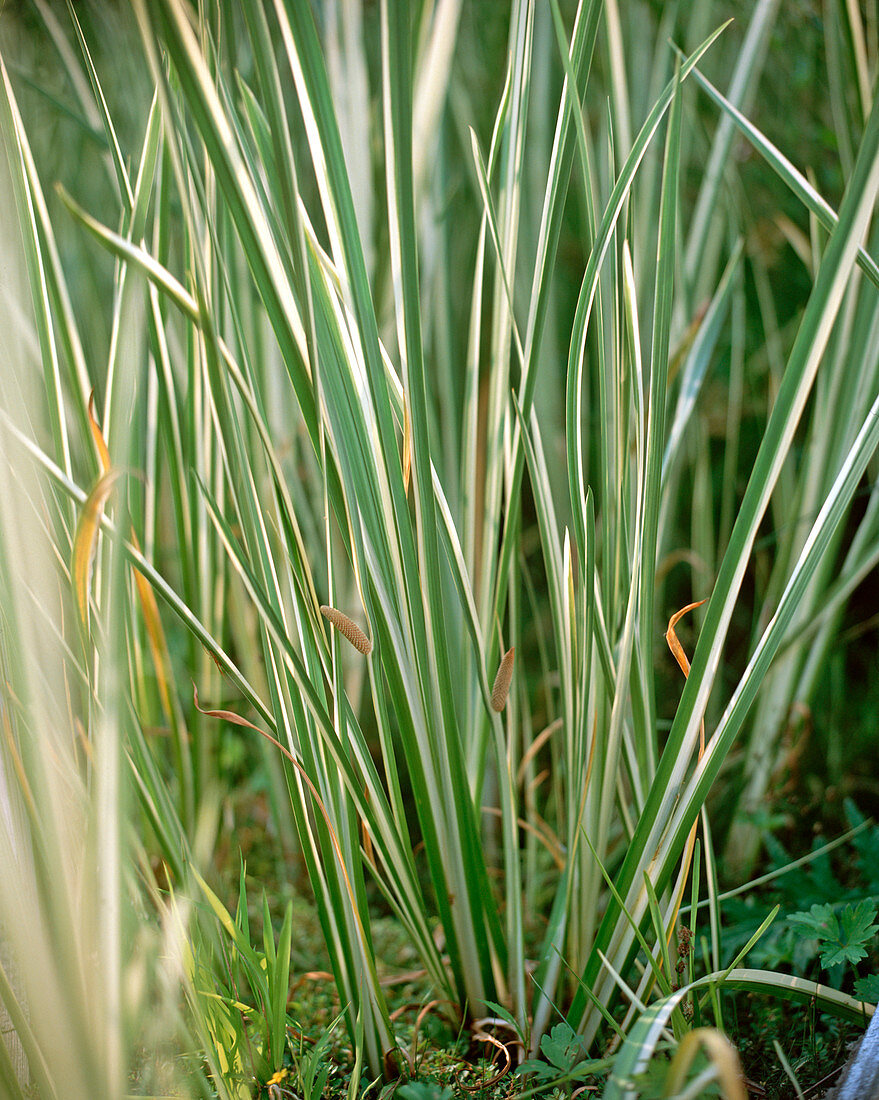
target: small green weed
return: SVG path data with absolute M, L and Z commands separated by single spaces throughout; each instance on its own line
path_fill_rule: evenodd
M 207 1050 L 213 1078 L 221 1081 L 232 1097 L 249 1100 L 253 1083 L 265 1084 L 285 1071 L 288 1020 L 287 1013 L 292 927 L 292 904 L 287 906 L 276 943 L 267 900 L 263 898 L 263 950 L 252 945 L 245 889 L 245 865 L 241 863 L 239 896 L 234 919 L 208 884 L 196 876 L 209 908 L 194 928 L 189 955 L 190 1001 Z M 331 1028 L 314 1049 L 300 1058 L 300 1074 L 309 1085 L 318 1081 L 321 1043 L 330 1042 Z M 322 1085 L 315 1091 L 303 1093 L 308 1096 L 320 1097 Z M 211 922 L 208 912 L 217 920 Z
M 572 1086 L 581 1084 L 607 1068 L 607 1062 L 588 1058 L 588 1045 L 581 1036 L 574 1032 L 566 1021 L 562 1021 L 541 1037 L 540 1048 L 541 1058 L 532 1058 L 522 1063 L 516 1072 L 523 1076 L 533 1076 L 535 1085 L 545 1087 L 564 1088 L 562 1095 L 570 1095 Z
M 838 986 L 845 976 L 844 963 L 849 962 L 853 965 L 866 958 L 877 929 L 870 930 L 876 914 L 875 896 L 879 895 L 877 872 L 879 861 L 879 827 L 870 824 L 850 800 L 844 805 L 849 828 L 860 830 L 835 853 L 831 853 L 823 840 L 815 837 L 811 859 L 797 866 L 783 843 L 769 832 L 762 837 L 769 856 L 768 874 L 776 876 L 763 889 L 724 901 L 725 928 L 723 938 L 724 958 L 729 961 L 774 904 L 778 904 L 787 917 L 776 922 L 753 948 L 749 957 L 752 965 L 763 968 L 788 967 L 797 975 L 817 978 L 816 964 L 825 971 L 835 967 L 830 983 Z M 859 988 L 855 994 L 863 998 Z
M 869 971 L 877 963 L 876 904 L 879 827 L 870 823 L 850 800 L 844 806 L 847 824 L 857 832 L 831 851 L 823 838 L 815 837 L 809 859 L 795 861 L 780 838 L 767 832 L 762 838 L 769 856 L 767 873 L 772 880 L 724 901 L 723 958 L 726 964 L 772 906 L 779 905 L 784 916 L 774 922 L 750 951 L 749 963 L 759 969 L 782 969 L 802 977 L 852 991 L 856 998 L 876 1003 L 879 983 L 874 972 L 858 977 L 858 969 Z M 863 1027 L 836 1019 L 812 1006 L 806 1011 L 785 1002 L 761 1005 L 758 1014 L 751 995 L 736 995 L 729 1020 L 748 1075 L 761 1083 L 771 1098 L 790 1095 L 790 1083 L 768 1037 L 783 1036 L 784 1053 L 802 1088 L 823 1078 L 844 1061 L 847 1045 L 858 1036 Z
M 434 1082 L 413 1081 L 403 1085 L 397 1090 L 397 1096 L 402 1100 L 453 1100 L 452 1090 L 446 1086 L 442 1086 Z
M 793 926 L 800 929 L 815 940 L 815 954 L 819 954 L 822 968 L 829 969 L 849 962 L 853 966 L 868 955 L 866 945 L 874 938 L 879 926 L 875 921 L 877 909 L 873 902 L 865 899 L 855 906 L 849 903 L 841 907 L 829 903 L 813 904 L 808 912 L 795 912 L 787 918 Z
M 297 1064 L 296 1078 L 298 1087 L 297 1091 L 303 1100 L 321 1100 L 332 1068 L 332 1063 L 329 1057 L 334 1039 L 334 1032 L 341 1019 L 340 1015 L 323 1034 L 315 1045 L 309 1050 L 300 1049 Z

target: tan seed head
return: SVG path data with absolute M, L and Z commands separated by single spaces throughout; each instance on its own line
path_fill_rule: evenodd
M 492 689 L 491 702 L 492 709 L 499 713 L 504 710 L 512 679 L 515 647 L 511 647 L 504 655 L 499 666 Z
M 320 611 L 323 617 L 328 621 L 362 654 L 369 655 L 372 649 L 372 642 L 354 622 L 344 614 L 336 609 L 326 605 L 320 605 Z

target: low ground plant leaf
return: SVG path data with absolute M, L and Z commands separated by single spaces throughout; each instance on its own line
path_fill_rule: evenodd
M 532 1074 L 539 1078 L 549 1078 L 558 1076 L 558 1069 L 539 1059 L 529 1059 L 519 1065 L 516 1070 L 516 1073 L 523 1076 Z
M 840 915 L 840 920 L 845 958 L 854 963 L 867 956 L 866 944 L 879 932 L 879 926 L 876 922 L 877 910 L 876 904 L 871 899 L 865 899 L 856 906 L 847 905 Z M 835 961 L 844 961 L 842 957 Z
M 450 1088 L 431 1082 L 411 1082 L 402 1085 L 395 1094 L 403 1100 L 452 1100 L 453 1094 Z
M 855 995 L 862 1000 L 868 1002 L 876 1004 L 879 1003 L 879 974 L 871 974 L 856 981 L 854 987 Z
M 852 841 L 858 854 L 857 865 L 870 894 L 879 894 L 879 826 L 875 825 L 858 834 Z M 846 816 L 851 829 L 860 826 L 867 820 L 852 800 L 847 799 L 845 803 Z
M 575 1032 L 566 1022 L 562 1021 L 553 1027 L 549 1034 L 542 1036 L 540 1047 L 542 1058 L 527 1060 L 518 1067 L 516 1072 L 521 1075 L 532 1074 L 543 1081 L 562 1077 L 568 1080 L 583 1080 L 604 1068 L 606 1064 L 587 1059 L 588 1048 L 584 1038 Z
M 789 919 L 791 923 L 799 927 L 805 932 L 810 933 L 813 938 L 822 939 L 830 939 L 837 938 L 839 934 L 839 925 L 831 904 L 827 903 L 821 904 L 814 903 L 808 912 L 796 912 L 790 915 Z
M 549 1034 L 543 1036 L 540 1046 L 541 1051 L 546 1059 L 563 1072 L 568 1072 L 579 1062 L 583 1060 L 587 1053 L 586 1045 L 582 1037 L 573 1031 L 566 1022 L 560 1022 L 554 1026 Z
M 856 906 L 846 905 L 838 917 L 830 903 L 813 904 L 808 912 L 792 913 L 789 919 L 792 924 L 819 941 L 821 965 L 826 969 L 848 961 L 854 965 L 868 954 L 865 945 L 875 934 L 879 927 L 875 922 L 877 911 L 875 904 L 866 898 Z

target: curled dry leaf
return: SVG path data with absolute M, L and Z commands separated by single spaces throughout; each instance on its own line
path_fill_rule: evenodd
M 105 506 L 113 486 L 122 471 L 111 470 L 99 478 L 82 507 L 78 521 L 74 538 L 71 570 L 76 602 L 82 624 L 88 626 L 88 594 L 91 566 Z
M 170 717 L 172 710 L 169 682 L 168 659 L 168 649 L 154 592 L 144 575 L 134 568 L 133 573 L 142 610 L 161 700 L 166 716 Z M 113 468 L 108 447 L 95 414 L 95 393 L 93 389 L 89 397 L 87 410 L 90 430 L 98 453 L 103 477 L 109 476 Z M 140 551 L 140 544 L 133 523 L 130 532 L 131 541 L 136 550 Z
M 701 606 L 706 603 L 708 598 L 689 604 L 678 611 L 670 618 L 665 638 L 670 649 L 685 677 L 689 677 L 690 663 L 676 634 L 675 627 L 682 617 L 689 612 Z M 704 720 L 700 725 L 700 741 L 699 758 L 701 759 L 704 749 Z
M 109 451 L 102 432 L 95 415 L 95 393 L 92 389 L 88 402 L 88 417 L 91 431 L 99 456 L 103 475 L 108 473 L 111 468 L 111 461 Z

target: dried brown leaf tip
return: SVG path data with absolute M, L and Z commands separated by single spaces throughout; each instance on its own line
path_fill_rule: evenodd
M 512 680 L 515 647 L 511 647 L 504 655 L 500 663 L 494 682 L 490 701 L 493 710 L 499 713 L 504 710 Z
M 320 611 L 323 617 L 328 621 L 362 654 L 369 655 L 372 649 L 372 642 L 358 626 L 347 616 L 336 609 L 326 605 L 320 605 Z

